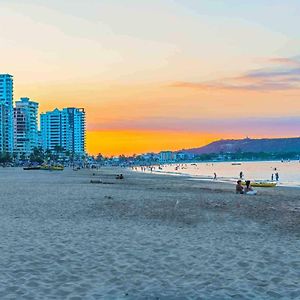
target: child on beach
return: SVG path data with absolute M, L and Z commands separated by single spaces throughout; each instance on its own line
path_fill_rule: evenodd
M 250 184 L 250 180 L 247 180 L 246 182 L 246 186 L 244 190 L 244 193 L 248 195 L 256 195 L 257 193 L 257 192 L 255 189 L 254 191 Z

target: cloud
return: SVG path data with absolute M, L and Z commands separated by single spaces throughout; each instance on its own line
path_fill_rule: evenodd
M 271 91 L 294 90 L 300 90 L 300 55 L 292 58 L 273 58 L 268 60 L 268 65 L 265 67 L 260 69 L 252 70 L 238 76 L 230 78 L 225 78 L 208 82 L 175 82 L 170 85 L 171 87 L 184 88 L 192 88 L 202 90 L 237 90 L 260 91 Z
M 289 58 L 283 57 L 272 58 L 268 60 L 269 63 L 280 64 L 289 65 L 299 67 L 300 65 L 300 56 L 296 56 L 296 57 Z
M 195 118 L 155 117 L 144 118 L 132 120 L 118 120 L 105 125 L 101 124 L 92 124 L 93 126 L 89 129 L 114 130 L 131 130 L 154 131 L 173 131 L 196 132 L 204 132 L 213 134 L 216 133 L 241 133 L 245 135 L 260 134 L 273 135 L 274 133 L 284 135 L 292 135 L 299 136 L 300 116 L 294 116 L 292 117 L 259 117 L 235 118 L 201 119 Z

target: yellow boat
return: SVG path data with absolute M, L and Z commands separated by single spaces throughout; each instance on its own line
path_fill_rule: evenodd
M 43 170 L 57 171 L 61 171 L 64 170 L 64 166 L 52 166 L 44 165 L 43 167 L 42 165 L 40 169 Z
M 278 184 L 275 182 L 252 182 L 249 184 L 253 187 L 274 187 Z M 244 186 L 247 184 L 244 182 L 242 182 L 242 185 Z

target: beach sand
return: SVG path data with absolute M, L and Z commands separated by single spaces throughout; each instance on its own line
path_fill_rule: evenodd
M 0 169 L 0 238 L 0 299 L 240 299 L 300 299 L 300 293 L 300 189 L 288 188 L 260 189 L 257 196 L 235 195 L 233 185 L 214 182 L 193 180 L 187 177 L 146 174 L 111 168 L 103 168 L 99 171 L 87 170 L 73 171 L 67 168 L 62 172 L 26 171 L 16 168 Z M 119 173 L 125 174 L 125 180 L 116 180 L 113 175 Z M 91 184 L 89 180 L 100 180 L 106 184 Z

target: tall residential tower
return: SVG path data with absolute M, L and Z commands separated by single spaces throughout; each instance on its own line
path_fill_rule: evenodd
M 4 152 L 11 153 L 13 152 L 14 144 L 14 132 L 13 109 L 13 76 L 8 74 L 0 74 L 0 132 L 0 152 Z
M 34 148 L 38 146 L 38 103 L 30 100 L 29 98 L 22 98 L 18 101 L 16 101 L 14 111 L 14 152 L 28 156 Z

